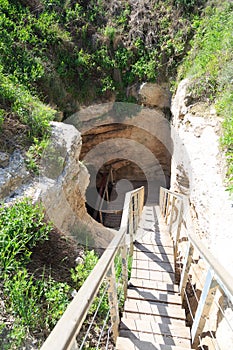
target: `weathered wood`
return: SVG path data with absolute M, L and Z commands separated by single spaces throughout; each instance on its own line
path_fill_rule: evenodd
M 206 279 L 198 305 L 191 331 L 192 341 L 192 342 L 195 347 L 197 346 L 199 341 L 199 337 L 201 334 L 203 330 L 205 325 L 206 319 L 209 315 L 209 312 L 213 303 L 215 294 L 218 287 L 218 285 L 216 281 L 213 277 L 212 271 L 210 269 L 207 273 Z
M 150 322 L 166 324 L 173 326 L 176 326 L 181 328 L 185 326 L 184 324 L 184 320 L 171 318 L 165 317 L 158 315 L 154 315 L 142 314 L 135 312 L 123 312 L 122 318 L 136 320 L 136 319 L 141 320 L 146 323 L 146 322 Z
M 114 264 L 113 262 L 108 272 L 106 277 L 108 284 L 108 297 L 110 309 L 110 313 L 111 319 L 113 337 L 115 343 L 119 333 L 118 329 L 120 321 L 119 316 L 118 300 L 117 293 L 116 280 Z
M 182 221 L 183 213 L 183 204 L 181 200 L 180 203 L 178 210 L 178 214 L 177 227 L 176 233 L 174 235 L 174 262 L 176 262 L 177 258 L 178 246 L 180 237 Z
M 158 334 L 149 333 L 134 331 L 121 330 L 121 336 L 126 337 L 133 340 L 133 339 L 137 338 L 138 339 L 142 342 L 148 342 L 152 344 L 155 343 L 169 345 L 169 346 L 173 345 L 183 347 L 189 347 L 190 345 L 190 340 L 184 338 L 180 338 L 160 335 Z
M 135 269 L 147 270 L 154 271 L 158 271 L 175 272 L 174 269 L 173 265 L 168 262 L 155 261 L 145 260 L 140 260 L 134 259 L 133 261 L 132 268 Z
M 185 311 L 178 305 L 169 305 L 161 303 L 156 302 L 152 302 L 144 300 L 142 301 L 140 300 L 126 299 L 125 304 L 125 311 L 128 312 L 136 312 L 150 315 L 154 315 L 171 318 L 185 320 Z
M 138 260 L 145 260 L 145 258 L 148 258 L 149 261 L 169 263 L 172 264 L 174 264 L 174 259 L 173 255 L 162 254 L 158 253 L 148 252 L 144 252 L 136 250 L 134 250 L 134 252 L 133 257 Z
M 123 284 L 124 298 L 125 300 L 127 295 L 128 279 L 128 267 L 127 250 L 128 250 L 126 244 L 126 239 L 124 239 L 122 248 L 121 249 L 122 267 L 122 276 Z
M 159 271 L 144 270 L 138 269 L 132 269 L 131 274 L 131 278 L 147 280 L 151 281 L 158 281 L 170 283 L 174 283 L 175 278 L 175 274 L 171 272 Z
M 169 246 L 164 247 L 163 245 L 159 245 L 159 246 L 155 244 L 154 245 L 150 245 L 149 247 L 145 244 L 139 243 L 141 244 L 137 243 L 136 244 L 134 247 L 134 251 L 143 252 L 154 253 L 156 254 L 171 255 L 173 256 L 174 252 L 173 253 L 173 248 Z
M 176 304 L 181 306 L 181 299 L 179 295 L 177 294 L 169 294 L 169 292 L 165 291 L 164 292 L 156 290 L 152 290 L 140 288 L 130 288 L 129 290 L 128 288 L 127 298 L 130 299 L 146 300 L 151 301 L 155 301 L 163 303 L 172 304 Z
M 156 334 L 160 334 L 163 336 L 167 336 L 181 338 L 189 339 L 190 342 L 190 329 L 187 327 L 181 327 L 177 325 L 174 325 L 162 323 L 156 323 L 151 320 L 147 322 L 143 321 L 143 320 L 122 318 L 121 321 L 120 325 L 120 329 L 125 329 L 125 330 L 129 329 L 133 331 Z
M 146 342 L 148 341 L 142 342 L 141 340 L 133 338 L 133 339 L 126 338 L 122 337 L 118 337 L 118 338 L 116 346 L 116 350 L 187 350 L 192 348 L 188 347 L 181 347 L 173 345 L 170 345 L 160 344 L 153 342 Z
M 175 203 L 176 199 L 175 196 L 172 196 L 171 206 L 170 217 L 168 231 L 170 234 L 171 236 L 171 232 L 173 221 L 173 216 L 175 208 Z
M 158 290 L 172 292 L 178 292 L 178 286 L 173 284 L 174 283 L 170 283 L 158 281 L 151 281 L 140 279 L 135 279 L 131 278 L 129 282 L 131 286 L 149 289 L 153 289 Z
M 192 260 L 193 255 L 194 247 L 190 241 L 188 243 L 188 247 L 186 253 L 183 264 L 183 267 L 180 280 L 180 292 L 182 300 L 183 300 L 185 292 L 186 285 L 188 280 L 188 274 L 191 266 Z

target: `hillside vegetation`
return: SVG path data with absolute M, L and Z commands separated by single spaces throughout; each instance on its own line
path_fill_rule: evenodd
M 175 78 L 178 64 L 186 52 L 190 40 L 198 24 L 198 16 L 205 1 L 181 0 L 153 0 L 145 2 L 105 0 L 77 1 L 67 0 L 0 0 L 0 126 L 4 130 L 4 123 L 18 121 L 27 127 L 26 133 L 31 139 L 43 137 L 48 129 L 49 120 L 62 116 L 66 117 L 77 111 L 80 105 L 109 99 L 114 95 L 117 100 L 125 101 L 127 87 L 136 83 L 146 81 L 169 81 Z M 1 140 L 1 147 L 8 146 L 11 134 L 6 141 L 6 146 Z
M 233 3 L 228 1 L 211 1 L 204 11 L 199 26 L 191 43 L 192 48 L 185 59 L 179 70 L 179 79 L 187 77 L 192 78 L 192 83 L 190 90 L 194 101 L 199 101 L 204 100 L 215 105 L 218 115 L 223 118 L 223 133 L 221 141 L 223 150 L 225 151 L 228 165 L 227 178 L 227 185 L 229 190 L 233 193 L 233 49 Z

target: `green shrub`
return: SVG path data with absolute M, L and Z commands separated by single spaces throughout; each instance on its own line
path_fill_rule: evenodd
M 23 344 L 26 337 L 30 334 L 32 335 L 38 332 L 50 332 L 62 315 L 70 302 L 70 288 L 67 284 L 54 281 L 51 277 L 46 281 L 44 278 L 36 280 L 33 275 L 29 275 L 25 268 L 22 268 L 16 272 L 12 278 L 6 278 L 4 284 L 4 292 L 6 296 L 6 305 L 7 311 L 13 315 L 15 320 L 13 325 L 13 329 L 9 332 L 7 341 L 10 349 L 14 349 L 14 345 L 18 347 Z
M 24 198 L 24 200 L 8 207 L 0 206 L 0 244 L 1 242 L 0 259 L 2 273 L 9 273 L 15 270 L 20 266 L 28 262 L 31 254 L 31 249 L 35 246 L 38 241 L 46 240 L 51 229 L 51 225 L 45 222 L 44 212 L 39 204 L 33 205 L 30 200 Z

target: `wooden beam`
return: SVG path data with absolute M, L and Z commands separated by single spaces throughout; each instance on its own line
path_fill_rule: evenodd
M 111 320 L 113 336 L 114 342 L 116 343 L 117 338 L 119 334 L 119 322 L 120 324 L 119 311 L 118 302 L 117 291 L 116 280 L 114 263 L 113 262 L 107 274 L 108 290 L 108 296 L 110 311 Z
M 209 315 L 210 310 L 213 303 L 215 294 L 218 287 L 218 285 L 216 281 L 213 277 L 212 271 L 209 269 L 207 273 L 206 279 L 198 305 L 195 316 L 191 331 L 191 333 L 192 343 L 195 348 L 198 346 L 199 342 L 199 337 L 201 334 L 203 330 L 205 325 L 206 319 Z
M 192 260 L 193 255 L 194 247 L 190 241 L 189 240 L 186 254 L 184 260 L 183 267 L 181 275 L 180 284 L 179 289 L 180 287 L 180 292 L 182 300 L 183 302 L 184 294 L 185 290 L 188 279 L 188 276 Z

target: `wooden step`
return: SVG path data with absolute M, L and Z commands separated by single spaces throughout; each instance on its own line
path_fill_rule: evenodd
M 128 330 L 140 332 L 156 334 L 160 334 L 164 336 L 168 336 L 173 337 L 182 338 L 190 340 L 190 328 L 186 327 L 183 323 L 183 328 L 179 325 L 173 325 L 165 323 L 156 323 L 151 320 L 145 321 L 147 320 L 142 320 L 134 319 L 136 320 L 126 318 L 122 318 L 120 326 L 120 330 Z
M 136 279 L 148 280 L 151 282 L 156 281 L 160 282 L 158 281 L 169 283 L 174 283 L 175 281 L 175 274 L 171 272 L 158 271 L 154 271 L 138 269 L 133 268 L 131 271 L 131 278 Z
M 153 235 L 149 234 L 151 235 L 146 234 L 142 237 L 140 239 L 136 239 L 136 243 L 138 242 L 143 245 L 148 249 L 150 250 L 151 246 L 153 247 L 155 245 L 160 247 L 161 246 L 166 248 L 173 249 L 173 243 L 170 237 L 162 237 L 159 235 L 155 233 Z
M 161 302 L 161 303 L 165 303 L 181 305 L 181 297 L 177 294 L 170 294 L 165 291 L 159 291 L 151 289 L 135 288 L 133 287 L 128 289 L 127 294 L 127 298 L 130 299 L 135 299 Z
M 127 319 L 137 320 L 141 320 L 145 322 L 150 322 L 166 324 L 178 327 L 183 327 L 184 325 L 184 320 L 177 319 L 171 318 L 155 315 L 139 314 L 136 312 L 123 312 L 122 317 L 122 318 Z
M 146 259 L 147 260 L 139 260 L 135 259 L 132 264 L 132 268 L 147 270 L 154 271 L 162 271 L 173 272 L 174 274 L 174 269 L 173 264 L 171 264 L 168 262 L 150 261 Z
M 162 344 L 148 342 L 146 341 L 141 341 L 135 338 L 136 339 L 129 339 L 122 337 L 118 337 L 117 340 L 116 346 L 116 350 L 191 350 L 191 347 L 170 346 Z
M 171 336 L 165 336 L 157 334 L 141 332 L 128 330 L 121 330 L 120 333 L 120 337 L 124 337 L 133 340 L 137 339 L 141 341 L 151 343 L 155 343 L 173 346 L 185 347 L 188 348 L 191 346 L 190 341 L 189 339 L 173 337 Z
M 174 259 L 173 255 L 162 254 L 158 253 L 148 252 L 143 252 L 138 250 L 134 250 L 133 255 L 133 259 L 142 260 L 148 259 L 149 261 L 162 262 L 166 262 L 172 264 L 172 267 L 174 264 Z
M 152 281 L 144 280 L 140 279 L 130 278 L 129 285 L 129 287 L 135 287 L 147 289 L 158 290 L 162 291 L 166 291 L 169 293 L 178 293 L 178 286 L 172 283 L 163 282 L 159 281 Z
M 149 244 L 136 241 L 134 244 L 134 250 L 136 250 L 144 252 L 149 252 L 162 254 L 169 255 L 173 255 L 174 251 L 173 246 L 167 246 L 160 244 L 161 245 L 153 244 Z
M 124 307 L 125 312 L 132 312 L 137 313 L 135 312 L 151 315 L 155 315 L 164 317 L 168 317 L 176 319 L 181 319 L 185 320 L 185 311 L 178 305 L 170 305 L 162 303 L 143 300 L 126 299 Z

